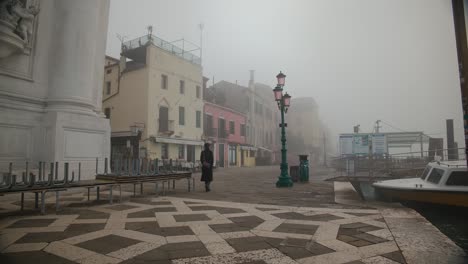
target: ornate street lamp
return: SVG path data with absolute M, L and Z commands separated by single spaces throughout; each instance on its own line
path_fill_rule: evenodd
M 281 113 L 281 125 L 280 123 L 281 131 L 281 137 L 282 147 L 281 151 L 282 155 L 282 159 L 280 167 L 281 173 L 276 184 L 277 187 L 291 187 L 293 184 L 290 177 L 288 173 L 287 155 L 286 142 L 285 127 L 288 125 L 284 123 L 284 115 L 287 111 L 290 105 L 291 96 L 287 93 L 283 95 L 283 87 L 285 83 L 285 79 L 286 75 L 281 72 L 276 76 L 278 81 L 277 86 L 273 89 L 275 100 L 278 104 L 278 107 Z

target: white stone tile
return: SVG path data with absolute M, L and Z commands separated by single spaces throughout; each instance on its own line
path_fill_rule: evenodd
M 268 220 L 266 221 L 254 228 L 255 230 L 266 231 L 272 231 L 275 229 L 284 222 L 286 221 L 282 219 L 276 219 L 274 220 Z
M 239 232 L 234 232 L 222 233 L 218 234 L 224 239 L 239 238 L 247 237 L 251 237 L 256 236 L 256 235 L 248 231 L 237 231 Z
M 161 246 L 164 243 L 154 243 L 142 242 L 113 252 L 106 255 L 116 258 L 123 260 L 126 260 L 134 257 Z
M 205 246 L 209 252 L 213 255 L 217 255 L 221 254 L 232 253 L 236 252 L 234 248 L 233 248 L 226 242 L 222 242 L 220 243 L 215 243 L 205 244 Z
M 227 214 L 222 214 L 222 216 L 226 217 L 224 218 L 238 217 L 242 217 L 251 216 L 251 214 L 249 213 L 231 213 Z
M 123 221 L 118 221 L 114 220 L 112 221 L 108 221 L 106 224 L 104 229 L 111 230 L 116 230 L 125 229 L 125 222 Z
M 339 227 L 340 226 L 332 223 L 324 223 L 320 225 L 319 225 L 313 237 L 314 240 L 331 240 L 336 239 L 338 233 Z
M 195 235 L 184 235 L 180 236 L 169 236 L 165 238 L 167 241 L 167 243 L 175 243 L 190 242 L 199 241 L 198 237 Z
M 198 238 L 202 243 L 207 244 L 212 243 L 216 243 L 225 242 L 223 238 L 218 234 L 212 234 L 208 235 L 198 235 Z
M 330 221 L 328 221 L 336 224 L 347 224 L 360 222 L 364 222 L 381 218 L 383 217 L 380 215 L 371 215 L 369 216 L 364 216 L 352 218 L 343 219 L 339 219 Z
M 9 246 L 9 247 L 2 251 L 2 253 L 22 252 L 29 251 L 39 251 L 46 247 L 49 244 L 47 243 L 24 243 L 20 244 L 13 244 Z
M 156 217 L 146 217 L 142 218 L 127 218 L 125 221 L 126 223 L 131 222 L 155 222 L 157 220 Z
M 57 220 L 50 224 L 49 227 L 59 226 L 63 226 L 68 227 L 68 225 L 72 223 L 75 219 L 79 217 L 79 215 L 63 215 L 65 216 L 60 216 Z
M 364 221 L 362 222 L 373 226 L 384 228 L 388 228 L 385 222 L 382 222 L 374 220 L 370 220 L 368 221 Z M 378 217 L 381 218 L 381 217 L 382 216 Z
M 172 201 L 173 206 L 176 207 L 177 211 L 180 212 L 192 212 L 192 210 L 182 201 L 184 200 L 176 200 Z
M 280 258 L 275 258 L 266 260 L 264 261 L 268 264 L 295 264 L 299 263 L 289 257 L 285 256 Z
M 59 241 L 57 241 L 50 243 L 46 248 L 45 246 L 44 251 L 64 258 L 73 261 L 91 256 L 97 254 L 95 252 L 78 247 Z
M 118 263 L 122 261 L 121 259 L 111 257 L 104 255 L 99 254 L 95 254 L 75 261 L 81 264 L 114 264 Z
M 311 240 L 313 237 L 312 235 L 300 234 L 291 233 L 273 232 L 258 230 L 251 230 L 251 232 L 258 236 L 276 238 L 284 238 L 282 239 L 289 238 L 294 238 Z
M 303 264 L 321 264 L 328 263 L 339 264 L 360 260 L 361 258 L 358 252 L 356 251 L 343 251 L 339 252 L 335 252 L 321 255 L 304 258 L 296 260 L 298 263 Z
M 159 213 L 155 215 L 156 217 L 156 219 L 160 227 L 165 227 L 180 226 L 180 224 L 178 225 L 174 218 L 171 214 L 163 213 Z
M 64 226 L 54 226 L 52 227 L 41 227 L 21 228 L 12 228 L 4 229 L 2 230 L 2 234 L 15 233 L 33 233 L 52 232 L 62 232 L 68 227 Z
M 213 235 L 217 234 L 216 232 L 211 229 L 208 225 L 209 224 L 199 223 L 195 223 L 193 224 L 189 224 L 189 226 L 192 230 L 195 235 Z
M 378 230 L 367 232 L 369 234 L 385 239 L 392 241 L 394 240 L 394 238 L 390 231 L 387 229 L 382 229 Z
M 291 224 L 309 225 L 321 225 L 329 222 L 316 221 L 304 220 L 300 220 L 286 219 L 284 222 L 284 223 Z
M 399 249 L 394 241 L 391 241 L 387 242 L 371 245 L 358 248 L 360 254 L 363 259 L 371 257 L 388 253 L 395 251 L 398 251 Z

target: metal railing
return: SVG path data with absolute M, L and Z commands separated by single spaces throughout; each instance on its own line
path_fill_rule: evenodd
M 144 46 L 150 43 L 177 56 L 182 58 L 185 60 L 198 65 L 201 65 L 201 58 L 169 42 L 157 37 L 153 35 L 147 35 L 122 43 L 122 51 L 124 52 L 128 50 Z
M 174 120 L 164 120 L 158 119 L 158 132 L 163 133 L 172 133 L 176 130 L 174 130 L 175 125 Z
M 423 151 L 399 153 L 388 155 L 375 155 L 345 156 L 332 158 L 331 163 L 332 167 L 339 171 L 341 176 L 387 176 L 396 178 L 415 177 L 421 173 L 429 162 L 435 161 L 466 160 L 465 148 L 458 148 L 456 149 L 442 149 L 435 151 Z

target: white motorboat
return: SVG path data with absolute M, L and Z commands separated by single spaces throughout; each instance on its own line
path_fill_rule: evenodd
M 380 181 L 373 183 L 373 187 L 375 188 L 377 195 L 391 200 L 412 201 L 447 205 L 454 206 L 461 206 L 468 207 L 468 174 L 466 162 L 464 159 L 463 161 L 446 161 L 430 162 L 425 169 L 419 178 L 400 179 Z

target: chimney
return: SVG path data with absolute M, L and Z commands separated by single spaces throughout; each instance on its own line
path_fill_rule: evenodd
M 250 74 L 249 87 L 253 87 L 254 83 L 255 83 L 254 78 L 255 72 L 254 70 L 250 70 Z

